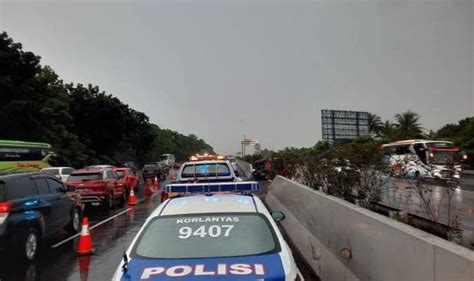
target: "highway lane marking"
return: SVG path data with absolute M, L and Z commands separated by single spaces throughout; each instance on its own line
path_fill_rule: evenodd
M 133 208 L 131 207 L 118 213 L 98 223 L 93 226 L 89 227 L 89 230 L 91 230 L 113 219 L 127 212 Z M 56 244 L 50 247 L 52 248 L 56 248 L 73 239 L 79 236 L 80 234 L 80 232 L 76 234 Z

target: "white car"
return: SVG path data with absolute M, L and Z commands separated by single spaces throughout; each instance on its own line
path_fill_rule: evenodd
M 294 261 L 291 251 L 275 223 L 284 219 L 284 214 L 280 212 L 269 212 L 259 198 L 248 193 L 237 194 L 233 193 L 205 194 L 169 199 L 163 203 L 149 216 L 129 247 L 115 272 L 112 280 L 208 280 L 284 280 L 289 281 L 304 280 Z M 250 190 L 259 184 L 255 182 L 230 182 L 226 183 L 178 184 L 166 186 L 167 192 L 173 192 L 179 190 L 193 192 L 218 188 L 220 190 Z
M 186 162 L 181 166 L 176 178 L 176 182 L 191 182 L 195 181 L 204 182 L 217 182 L 242 181 L 236 174 L 232 166 L 229 161 L 225 160 L 205 160 L 203 161 L 192 161 Z
M 74 168 L 70 167 L 51 167 L 47 168 L 40 169 L 42 170 L 40 171 L 45 172 L 53 175 L 64 182 L 68 181 L 67 180 L 74 170 Z

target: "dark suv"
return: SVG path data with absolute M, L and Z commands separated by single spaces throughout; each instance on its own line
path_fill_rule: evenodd
M 166 178 L 167 170 L 163 163 L 157 162 L 149 162 L 151 163 L 146 163 L 143 168 L 143 178 L 145 182 L 147 180 L 146 179 L 150 178 L 155 179 L 153 178 L 157 177 L 161 180 L 163 180 Z
M 69 234 L 78 233 L 82 211 L 81 206 L 80 197 L 73 192 L 69 192 L 66 186 L 62 182 L 51 175 L 44 173 L 24 173 L 22 174 L 16 174 L 0 176 L 0 250 L 11 250 L 20 255 L 21 258 L 27 261 L 33 261 L 36 257 L 42 240 L 64 228 Z

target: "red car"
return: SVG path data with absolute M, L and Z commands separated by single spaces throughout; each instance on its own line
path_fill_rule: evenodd
M 90 168 L 86 169 L 82 169 L 76 170 L 68 177 L 66 185 L 75 187 L 76 191 L 81 195 L 82 202 L 88 204 L 95 206 L 101 205 L 110 208 L 114 208 L 117 202 L 117 200 L 122 207 L 125 203 L 127 194 L 126 191 L 125 181 L 111 168 Z
M 139 183 L 139 179 L 137 175 L 129 168 L 125 167 L 115 167 L 114 170 L 119 176 L 119 177 L 125 181 L 126 188 L 128 193 L 133 187 L 134 192 L 137 192 Z

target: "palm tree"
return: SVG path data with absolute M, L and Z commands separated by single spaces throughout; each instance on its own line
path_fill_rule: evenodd
M 380 131 L 383 126 L 383 123 L 380 117 L 381 116 L 375 115 L 377 114 L 368 113 L 368 119 L 369 131 L 369 135 L 373 137 L 379 135 Z
M 381 126 L 379 132 L 377 136 L 381 138 L 385 141 L 388 142 L 396 140 L 397 136 L 397 134 L 396 125 L 390 121 L 385 121 Z
M 426 136 L 429 138 L 427 139 L 437 139 L 437 132 L 433 131 L 434 130 L 429 130 L 429 132 Z
M 398 139 L 409 139 L 424 138 L 423 128 L 419 122 L 421 116 L 411 111 L 408 111 L 401 114 L 396 114 L 395 117 L 396 123 L 395 123 Z

